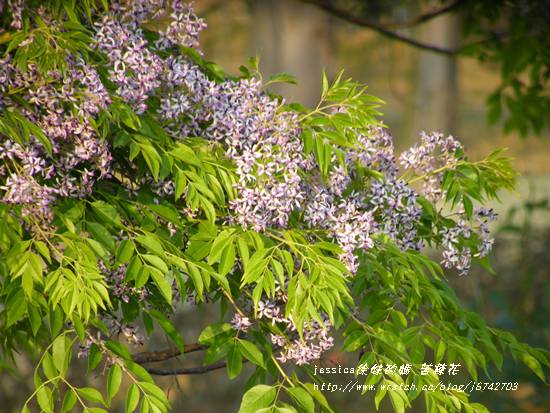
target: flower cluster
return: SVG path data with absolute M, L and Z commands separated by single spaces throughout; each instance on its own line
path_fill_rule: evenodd
M 90 193 L 96 180 L 109 175 L 112 158 L 107 143 L 98 137 L 91 125 L 92 120 L 109 101 L 108 95 L 94 68 L 77 59 L 68 59 L 69 71 L 63 75 L 55 70 L 49 73 L 44 82 L 35 65 L 29 64 L 26 71 L 19 70 L 8 55 L 0 60 L 0 92 L 3 96 L 3 104 L 0 108 L 0 115 L 19 114 L 40 127 L 51 145 L 51 150 L 32 132 L 27 142 L 18 142 L 5 138 L 0 144 L 0 157 L 4 162 L 0 175 L 4 177 L 4 183 L 0 188 L 4 192 L 1 202 L 22 205 L 23 216 L 34 216 L 45 223 L 52 219 L 50 207 L 56 197 L 83 197 Z M 28 105 L 22 106 L 7 93 L 13 89 L 22 91 Z
M 100 260 L 98 263 L 98 268 L 105 278 L 105 280 L 109 287 L 111 294 L 126 303 L 129 303 L 131 297 L 136 297 L 139 301 L 147 298 L 148 292 L 145 288 L 139 289 L 130 285 L 125 282 L 125 276 L 127 265 L 120 265 L 115 268 L 109 268 Z
M 336 192 L 319 186 L 311 187 L 310 196 L 305 207 L 304 217 L 310 227 L 326 229 L 338 243 L 344 252 L 339 257 L 351 273 L 355 274 L 358 268 L 358 258 L 355 252 L 359 249 L 369 249 L 374 245 L 371 235 L 377 226 L 373 218 L 373 211 L 368 209 L 367 203 L 363 197 L 353 194 L 344 199 L 337 200 L 335 196 Z
M 475 221 L 477 222 L 479 229 L 480 245 L 478 249 L 476 256 L 482 258 L 488 255 L 492 248 L 494 242 L 494 238 L 490 237 L 489 222 L 496 220 L 497 216 L 493 209 L 489 208 L 481 207 L 477 207 L 475 213 Z
M 320 358 L 323 353 L 333 347 L 334 340 L 329 334 L 331 326 L 328 320 L 324 320 L 324 325 L 320 325 L 317 321 L 304 322 L 303 329 L 303 337 L 300 338 L 295 324 L 291 316 L 284 317 L 284 311 L 283 306 L 287 300 L 284 295 L 279 300 L 271 300 L 265 299 L 259 301 L 256 318 L 260 320 L 267 320 L 273 325 L 277 324 L 284 331 L 284 335 L 272 334 L 270 336 L 272 344 L 280 350 L 276 358 L 283 363 L 292 360 L 298 365 L 307 364 Z
M 277 357 L 278 360 L 284 363 L 292 359 L 298 365 L 308 364 L 320 358 L 323 353 L 333 347 L 334 343 L 334 339 L 328 334 L 331 328 L 331 324 L 326 319 L 323 326 L 316 321 L 304 324 L 304 334 L 303 341 L 297 334 L 293 324 L 286 330 L 286 334 L 292 337 L 289 344 L 283 336 L 271 334 L 270 337 L 273 345 L 283 347 Z
M 171 47 L 174 45 L 179 45 L 198 49 L 199 45 L 198 37 L 202 30 L 206 28 L 205 20 L 198 17 L 194 12 L 192 4 L 186 4 L 180 0 L 176 0 L 172 2 L 172 11 L 170 14 L 171 20 L 164 31 L 160 32 L 161 38 L 156 42 L 156 46 L 160 49 Z
M 146 101 L 150 95 L 160 84 L 160 75 L 163 69 L 162 60 L 159 56 L 147 48 L 147 43 L 138 27 L 132 30 L 129 26 L 110 16 L 105 16 L 102 21 L 98 23 L 98 29 L 95 35 L 95 46 L 108 56 L 112 69 L 109 70 L 110 80 L 117 85 L 116 93 L 125 101 L 131 104 L 138 113 L 143 113 L 147 108 Z
M 441 132 L 433 132 L 429 134 L 422 132 L 420 142 L 401 154 L 399 158 L 401 165 L 407 170 L 412 170 L 417 174 L 426 178 L 423 181 L 423 193 L 426 198 L 434 203 L 445 196 L 442 192 L 440 186 L 442 175 L 441 168 L 448 168 L 456 164 L 463 159 L 463 149 L 461 144 L 452 136 L 445 137 Z
M 236 313 L 232 319 L 231 321 L 231 325 L 233 329 L 241 331 L 246 332 L 252 324 L 249 318 L 238 313 Z
M 180 137 L 199 136 L 212 140 L 221 141 L 226 145 L 228 157 L 234 161 L 239 179 L 237 187 L 239 195 L 231 205 L 233 222 L 259 230 L 272 226 L 285 227 L 290 213 L 299 206 L 304 196 L 302 189 L 300 171 L 310 168 L 311 164 L 304 155 L 297 115 L 282 109 L 282 103 L 270 97 L 262 91 L 259 80 L 247 79 L 217 83 L 209 79 L 197 65 L 179 57 L 167 59 L 167 69 L 164 84 L 167 92 L 161 100 L 160 115 L 167 120 L 171 120 L 172 134 Z
M 444 249 L 442 254 L 443 256 L 442 263 L 444 267 L 449 268 L 455 267 L 459 272 L 460 275 L 464 275 L 468 273 L 471 265 L 471 260 L 472 256 L 470 248 L 466 247 L 459 248 L 461 238 L 466 239 L 470 238 L 471 232 L 471 228 L 464 219 L 460 219 L 455 227 L 446 227 L 440 232 L 442 239 L 441 245 L 442 245 Z
M 323 316 L 323 326 L 316 321 L 303 322 L 302 329 L 303 333 L 301 338 L 298 332 L 297 326 L 291 315 L 285 317 L 285 307 L 288 300 L 288 296 L 281 287 L 278 281 L 275 281 L 275 294 L 273 298 L 262 296 L 255 309 L 250 301 L 241 298 L 239 305 L 243 310 L 244 314 L 236 313 L 231 321 L 231 326 L 238 331 L 247 332 L 253 324 L 253 319 L 266 322 L 278 330 L 278 334 L 270 333 L 270 339 L 277 351 L 277 359 L 282 362 L 294 361 L 298 365 L 307 364 L 320 358 L 324 352 L 333 347 L 334 340 L 329 334 L 332 327 L 327 318 Z
M 369 198 L 369 202 L 374 208 L 377 218 L 378 228 L 381 232 L 386 234 L 400 247 L 404 250 L 412 249 L 419 250 L 424 246 L 423 241 L 417 236 L 417 224 L 421 215 L 421 210 L 417 200 L 418 194 L 402 180 L 392 178 L 388 178 L 385 182 L 377 180 L 371 182 Z
M 358 145 L 347 152 L 344 166 L 335 162 L 326 186 L 315 184 L 307 186 L 306 192 L 308 196 L 304 205 L 304 219 L 311 228 L 326 228 L 343 250 L 340 258 L 352 275 L 358 270 L 357 251 L 362 249 L 369 250 L 374 244 L 372 236 L 377 233 L 386 233 L 403 249 L 420 249 L 423 245 L 416 232 L 416 225 L 420 217 L 420 208 L 417 202 L 417 193 L 403 181 L 398 179 L 391 135 L 383 127 L 371 127 L 368 134 L 359 135 Z M 383 174 L 386 180 L 374 179 L 370 180 L 370 187 L 346 192 L 350 184 L 357 174 L 360 167 L 371 169 Z
M 7 0 L 7 4 L 9 9 L 11 13 L 11 22 L 10 27 L 17 30 L 21 29 L 23 25 L 23 18 L 22 14 L 23 12 L 24 0 Z M 4 11 L 3 10 L 4 2 L 3 0 L 0 4 L 0 12 Z

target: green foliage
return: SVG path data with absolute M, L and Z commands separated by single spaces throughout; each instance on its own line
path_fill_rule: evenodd
M 496 62 L 500 66 L 501 78 L 499 86 L 487 100 L 489 122 L 494 123 L 502 118 L 505 132 L 517 131 L 523 136 L 532 132 L 539 134 L 550 126 L 546 114 L 550 108 L 550 98 L 548 88 L 550 58 L 547 52 L 550 38 L 547 21 L 548 4 L 544 1 L 531 1 L 528 5 L 518 1 L 482 1 L 478 2 L 468 2 L 463 6 L 465 33 L 468 39 L 474 40 L 472 46 L 464 52 L 474 54 L 482 61 Z

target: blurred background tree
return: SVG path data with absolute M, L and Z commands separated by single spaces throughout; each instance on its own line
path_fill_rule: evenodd
M 547 114 L 550 108 L 550 97 L 548 93 L 548 81 L 550 77 L 550 2 L 546 0 L 519 0 L 509 1 L 481 0 L 458 0 L 437 4 L 427 1 L 414 1 L 316 0 L 302 0 L 314 5 L 339 18 L 375 31 L 383 36 L 435 54 L 446 56 L 473 56 L 482 62 L 492 62 L 498 65 L 501 77 L 497 88 L 487 99 L 489 121 L 493 123 L 503 118 L 505 132 L 516 131 L 525 136 L 530 132 L 539 133 L 550 126 Z M 420 36 L 411 35 L 411 30 L 433 20 L 438 21 L 431 31 L 421 31 Z

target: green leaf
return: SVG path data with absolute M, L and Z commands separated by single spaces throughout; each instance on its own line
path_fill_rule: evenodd
M 187 179 L 185 175 L 179 168 L 175 174 L 175 200 L 178 200 L 184 192 L 187 184 Z
M 37 251 L 45 258 L 48 263 L 51 263 L 51 259 L 48 247 L 46 245 L 43 241 L 34 241 L 33 244 Z
M 297 403 L 301 409 L 307 413 L 314 413 L 315 409 L 315 405 L 313 399 L 309 393 L 305 390 L 299 387 L 291 387 L 286 390 L 290 395 Z
M 220 259 L 223 252 L 228 244 L 232 242 L 231 233 L 232 235 L 233 230 L 225 230 L 220 232 L 213 242 L 211 247 L 210 252 L 208 259 L 208 264 L 211 265 L 218 261 Z
M 375 406 L 378 411 L 379 409 L 379 407 L 381 402 L 384 398 L 387 392 L 387 387 L 382 388 L 382 386 L 378 386 L 378 389 L 375 396 Z
M 116 264 L 127 264 L 133 256 L 134 252 L 134 245 L 132 241 L 128 240 L 122 240 L 118 246 L 115 257 L 116 257 Z
M 80 396 L 81 397 L 89 401 L 102 404 L 103 405 L 105 405 L 105 400 L 104 402 L 103 396 L 98 390 L 90 387 L 86 387 L 82 388 L 77 388 L 77 391 Z
M 286 404 L 284 405 L 279 405 L 274 407 L 273 413 L 298 413 L 296 409 L 292 406 Z M 268 412 L 265 413 L 271 412 L 271 409 L 269 408 L 266 409 Z
M 112 236 L 108 230 L 102 225 L 96 222 L 87 222 L 87 227 L 96 240 L 100 242 L 108 251 L 114 254 L 115 252 L 115 242 Z
M 108 400 L 111 401 L 118 391 L 120 387 L 122 380 L 122 371 L 121 367 L 117 364 L 113 364 L 109 372 L 107 382 L 107 390 Z
M 161 294 L 168 304 L 172 305 L 172 287 L 165 277 L 160 271 L 153 267 L 149 267 L 150 273 L 152 278 L 159 290 Z
M 102 245 L 102 244 L 93 239 L 87 237 L 86 241 L 97 255 L 98 256 L 102 258 L 104 258 L 108 255 L 106 250 L 105 249 Z
M 228 243 L 224 249 L 221 255 L 219 267 L 219 275 L 224 276 L 229 273 L 233 266 L 235 262 L 235 248 L 233 243 Z
M 125 363 L 126 368 L 138 378 L 142 382 L 154 383 L 153 379 L 152 378 L 148 372 L 140 365 L 130 360 L 126 360 Z
M 140 398 L 140 393 L 137 384 L 133 383 L 132 383 L 128 389 L 125 406 L 125 413 L 131 413 L 135 410 L 138 405 Z
M 28 299 L 31 299 L 34 288 L 34 278 L 33 271 L 30 265 L 28 263 L 24 265 L 25 270 L 22 275 L 21 282 L 22 287 L 24 292 Z
M 195 265 L 191 264 L 190 264 L 186 266 L 188 271 L 187 270 L 188 275 L 191 279 L 193 282 L 198 297 L 202 297 L 204 286 L 203 280 L 200 271 Z
M 398 413 L 404 413 L 405 409 L 404 401 L 403 400 L 399 393 L 395 391 L 389 390 L 388 393 L 395 412 Z
M 147 394 L 153 397 L 160 402 L 161 405 L 167 409 L 171 406 L 165 394 L 162 389 L 161 389 L 155 384 L 151 382 L 140 382 L 139 385 L 145 392 Z
M 88 358 L 88 372 L 90 372 L 96 368 L 98 366 L 102 359 L 102 354 L 99 348 L 96 344 L 92 344 L 90 347 Z
M 17 322 L 22 319 L 25 314 L 27 306 L 26 303 L 25 294 L 23 290 L 19 290 L 9 297 L 5 306 L 7 313 L 5 328 L 9 327 Z
M 329 84 L 325 69 L 324 71 L 323 69 L 322 78 L 322 96 L 325 97 L 329 89 Z
M 260 350 L 251 342 L 243 339 L 239 339 L 238 341 L 240 348 L 241 354 L 245 357 L 250 361 L 259 366 L 265 369 L 265 363 L 264 358 Z
M 150 406 L 149 399 L 145 398 L 142 401 L 141 407 L 140 409 L 140 413 L 149 413 L 151 409 Z
M 223 336 L 227 336 L 227 334 L 233 330 L 229 323 L 216 323 L 208 326 L 203 330 L 198 339 L 199 344 L 210 344 L 215 342 L 218 337 Z
M 52 392 L 50 388 L 46 386 L 42 386 L 37 390 L 36 397 L 37 401 L 42 410 L 48 413 L 53 413 L 54 400 L 53 397 Z
M 139 270 L 135 276 L 135 284 L 136 288 L 140 288 L 142 287 L 148 282 L 151 271 L 150 270 L 151 267 L 146 265 L 142 267 L 141 263 L 139 266 Z
M 347 336 L 344 342 L 344 347 L 343 345 L 344 350 L 348 352 L 352 352 L 357 350 L 363 346 L 369 340 L 369 336 L 365 332 L 361 330 L 354 330 Z M 386 313 L 385 309 L 383 313 Z
M 232 379 L 238 376 L 242 369 L 242 357 L 238 343 L 234 341 L 230 347 L 227 356 L 227 366 L 228 378 Z
M 181 143 L 177 143 L 177 146 L 168 153 L 178 159 L 184 162 L 195 166 L 202 167 L 202 163 L 193 150 L 188 146 Z
M 162 259 L 155 255 L 147 254 L 145 254 L 141 256 L 151 264 L 155 266 L 158 269 L 164 274 L 167 274 L 169 270 L 167 266 Z
M 241 262 L 246 266 L 249 259 L 249 250 L 246 241 L 240 237 L 238 238 L 237 239 L 237 247 L 238 249 Z
M 64 397 L 61 410 L 61 413 L 66 413 L 71 411 L 76 403 L 77 399 L 76 395 L 72 389 L 68 389 Z
M 528 367 L 543 381 L 545 381 L 545 376 L 541 366 L 539 362 L 536 358 L 531 355 L 527 353 L 522 353 L 521 358 L 524 364 Z
M 66 359 L 67 351 L 71 350 L 66 347 L 67 345 L 65 335 L 59 335 L 54 341 L 52 345 L 52 351 L 53 359 L 55 363 L 55 366 L 60 373 L 63 374 L 65 373 L 67 366 Z
M 310 395 L 312 395 L 322 407 L 326 410 L 330 412 L 332 412 L 332 410 L 329 405 L 325 397 L 322 392 L 314 387 L 312 383 L 305 383 L 304 386 L 306 388 Z
M 162 273 L 156 269 L 151 267 L 151 272 L 150 274 L 159 290 L 164 298 L 168 304 L 172 305 L 172 287 L 167 281 Z
M 446 345 L 444 341 L 442 340 L 441 339 L 438 343 L 438 344 L 435 351 L 435 360 L 434 358 L 435 363 L 439 363 L 442 360 L 446 350 Z
M 158 180 L 160 170 L 161 158 L 157 151 L 151 144 L 146 145 L 142 144 L 140 146 L 142 154 L 155 180 Z
M 297 78 L 294 76 L 284 72 L 281 72 L 270 76 L 266 84 L 279 83 L 297 84 Z
M 43 319 L 42 316 L 37 308 L 33 305 L 28 305 L 27 309 L 28 311 L 29 321 L 31 325 L 31 329 L 34 337 L 35 336 L 36 336 L 41 327 L 43 323 Z
M 126 346 L 122 345 L 121 343 L 109 340 L 105 342 L 105 346 L 111 351 L 120 357 L 126 360 L 131 360 L 132 357 Z
M 183 340 L 181 336 L 174 326 L 166 316 L 158 310 L 153 309 L 148 312 L 157 322 L 173 341 L 181 352 L 184 353 L 184 344 Z
M 91 205 L 94 210 L 103 221 L 111 224 L 118 228 L 124 228 L 121 221 L 121 218 L 117 210 L 111 205 L 103 201 L 99 200 L 92 203 Z
M 274 400 L 276 395 L 276 389 L 271 386 L 261 384 L 253 387 L 246 392 L 243 397 L 238 413 L 256 413 L 260 409 L 270 406 Z
M 49 380 L 55 379 L 58 375 L 58 370 L 56 367 L 52 357 L 49 352 L 44 354 L 44 357 L 42 361 L 42 369 Z
M 161 243 L 153 236 L 153 235 L 150 234 L 146 235 L 140 235 L 134 239 L 136 240 L 136 241 L 145 247 L 152 252 L 158 255 L 160 255 L 164 254 L 164 250 Z

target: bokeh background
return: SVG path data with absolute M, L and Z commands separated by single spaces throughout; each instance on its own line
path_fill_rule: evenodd
M 295 0 L 195 0 L 195 7 L 199 15 L 207 18 L 208 28 L 200 36 L 205 58 L 214 61 L 230 74 L 239 74 L 238 68 L 252 56 L 259 56 L 261 72 L 266 77 L 279 72 L 286 72 L 298 77 L 299 84 L 279 87 L 274 90 L 288 100 L 314 106 L 320 94 L 322 70 L 333 78 L 342 68 L 346 75 L 368 85 L 370 93 L 385 100 L 383 121 L 390 127 L 398 150 L 413 145 L 421 130 L 440 130 L 458 137 L 465 145 L 471 159 L 479 159 L 499 147 L 506 147 L 520 176 L 516 193 L 502 194 L 501 203 L 494 205 L 500 217 L 494 226 L 496 241 L 492 262 L 497 274 L 492 275 L 477 267 L 466 277 L 449 274 L 448 279 L 465 305 L 481 313 L 491 325 L 509 330 L 519 339 L 537 347 L 550 349 L 550 133 L 523 138 L 515 133 L 504 134 L 502 124 L 488 125 L 486 100 L 499 83 L 500 72 L 497 66 L 468 57 L 451 58 L 420 50 L 397 41 L 388 39 L 371 30 L 345 22 L 311 5 Z M 205 375 L 161 378 L 174 403 L 174 412 L 233 412 L 237 410 L 246 380 L 246 374 L 231 382 L 223 369 Z M 550 412 L 550 389 L 539 381 L 525 368 L 507 359 L 501 372 L 491 371 L 494 381 L 519 381 L 518 391 L 476 393 L 472 396 L 498 413 L 517 412 L 540 413 Z M 461 21 L 459 16 L 445 15 L 405 32 L 412 37 L 447 47 L 454 47 L 461 42 Z M 0 412 L 11 413 L 31 391 L 32 379 L 31 362 L 23 360 L 18 379 L 0 380 Z M 217 317 L 218 309 L 205 307 L 198 313 L 183 306 L 177 316 L 186 342 L 194 342 L 203 326 Z M 373 410 L 372 395 L 332 393 L 326 395 L 341 412 L 350 413 Z M 318 365 L 352 365 L 356 361 L 334 351 Z M 92 382 L 104 380 L 101 376 L 85 376 L 85 361 L 72 372 L 78 380 Z M 175 364 L 200 365 L 200 355 L 190 355 Z M 165 347 L 169 342 L 159 334 L 155 341 L 156 346 Z M 394 7 L 393 14 L 408 13 L 411 7 Z M 330 375 L 326 380 L 347 382 L 350 378 Z M 385 400 L 380 411 L 392 411 L 389 402 Z M 423 402 L 414 407 L 416 412 L 425 411 Z M 121 406 L 112 412 L 124 411 Z

